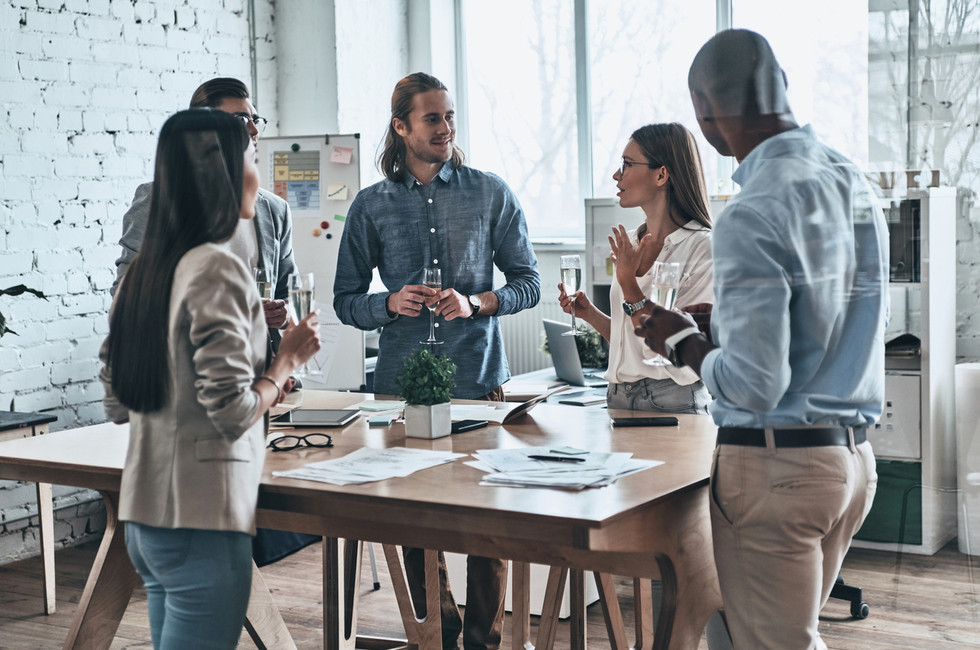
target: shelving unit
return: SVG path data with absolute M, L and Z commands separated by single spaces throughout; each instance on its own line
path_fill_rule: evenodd
M 886 402 L 881 421 L 868 433 L 877 459 L 879 481 L 874 506 L 852 545 L 860 547 L 933 555 L 956 535 L 954 374 L 955 356 L 955 271 L 956 189 L 941 187 L 910 194 L 905 200 L 889 199 L 882 201 L 891 234 L 892 280 L 890 285 L 891 315 L 885 343 L 903 334 L 913 334 L 921 340 L 920 354 L 904 356 L 886 355 Z

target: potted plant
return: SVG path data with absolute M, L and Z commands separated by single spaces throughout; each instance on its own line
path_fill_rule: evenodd
M 436 355 L 426 348 L 418 348 L 406 358 L 396 378 L 400 396 L 406 400 L 405 417 L 405 430 L 408 437 L 432 439 L 449 435 L 451 431 L 450 397 L 455 385 L 456 365 L 445 355 Z

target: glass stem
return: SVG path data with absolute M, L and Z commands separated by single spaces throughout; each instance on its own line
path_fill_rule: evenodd
M 429 341 L 436 341 L 435 335 L 434 326 L 434 312 L 430 310 L 430 326 Z
M 577 330 L 576 325 L 576 321 L 575 310 L 574 301 L 571 306 L 571 326 L 573 331 Z

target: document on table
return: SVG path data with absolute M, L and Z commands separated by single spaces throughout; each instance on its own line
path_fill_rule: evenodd
M 530 447 L 521 449 L 506 449 L 480 450 L 475 453 L 476 460 L 465 463 L 488 473 L 479 484 L 491 486 L 548 487 L 575 490 L 608 485 L 623 476 L 661 465 L 662 461 L 634 459 L 629 452 L 593 452 L 571 455 L 546 447 Z M 557 460 L 539 460 L 530 456 L 548 457 Z
M 341 458 L 308 464 L 298 469 L 272 473 L 279 477 L 318 481 L 339 485 L 363 483 L 407 476 L 417 471 L 449 462 L 466 455 L 459 453 L 395 447 L 383 449 L 361 448 Z

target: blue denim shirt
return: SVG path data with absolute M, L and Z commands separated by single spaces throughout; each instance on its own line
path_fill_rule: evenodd
M 876 421 L 882 413 L 884 390 L 884 339 L 888 302 L 888 230 L 872 189 L 854 164 L 816 140 L 810 127 L 800 127 L 766 140 L 745 157 L 733 177 L 742 189 L 716 220 L 712 242 L 715 300 L 711 322 L 713 339 L 719 348 L 709 353 L 702 364 L 702 378 L 715 399 L 709 410 L 719 426 L 758 427 L 819 424 L 867 425 Z
M 448 161 L 429 185 L 422 185 L 409 173 L 401 183 L 385 179 L 359 192 L 350 209 L 340 244 L 334 288 L 334 308 L 341 322 L 366 330 L 382 327 L 375 376 L 375 392 L 397 394 L 395 378 L 404 358 L 428 337 L 429 315 L 426 309 L 417 317 L 389 317 L 385 304 L 387 297 L 408 284 L 423 284 L 423 268 L 430 265 L 442 268 L 443 287 L 468 295 L 494 290 L 500 304 L 497 315 L 447 321 L 440 319 L 435 336 L 445 342 L 435 350 L 450 357 L 457 366 L 455 398 L 481 398 L 510 378 L 498 317 L 535 306 L 540 298 L 540 279 L 523 212 L 514 194 L 499 177 L 464 166 L 454 169 Z M 387 291 L 371 293 L 369 287 L 375 267 Z M 506 285 L 493 290 L 493 266 L 505 274 Z

